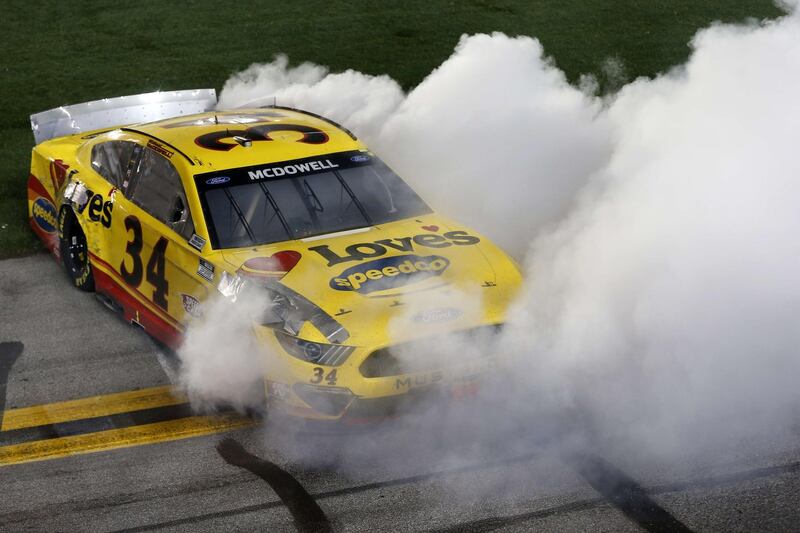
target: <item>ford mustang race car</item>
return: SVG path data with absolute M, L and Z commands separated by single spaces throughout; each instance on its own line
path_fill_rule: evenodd
M 173 349 L 178 349 L 191 323 L 203 314 L 203 303 L 218 292 L 231 299 L 250 286 L 263 290 L 272 303 L 266 315 L 254 319 L 253 333 L 271 360 L 264 384 L 268 408 L 307 418 L 355 420 L 387 414 L 418 392 L 460 390 L 485 371 L 491 356 L 437 361 L 436 346 L 448 334 L 468 344 L 501 328 L 508 305 L 522 282 L 519 270 L 506 255 L 482 235 L 436 213 L 382 161 L 343 127 L 311 113 L 279 106 L 212 112 L 216 94 L 208 90 L 123 97 L 56 109 L 31 116 L 37 144 L 33 150 L 28 187 L 30 225 L 79 290 L 91 291 L 124 318 Z M 465 310 L 462 295 L 471 295 L 478 312 Z

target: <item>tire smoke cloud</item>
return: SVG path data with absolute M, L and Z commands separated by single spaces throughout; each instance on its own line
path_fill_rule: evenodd
M 566 413 L 590 427 L 594 439 L 618 443 L 668 457 L 689 450 L 706 451 L 798 422 L 800 403 L 800 329 L 795 324 L 800 311 L 800 155 L 800 19 L 796 2 L 784 3 L 788 15 L 773 22 L 714 25 L 696 34 L 688 62 L 652 79 L 637 79 L 606 98 L 572 86 L 535 39 L 497 34 L 463 36 L 451 57 L 406 95 L 392 78 L 355 72 L 333 73 L 313 63 L 290 68 L 286 57 L 254 66 L 230 78 L 220 94 L 221 109 L 276 103 L 321 113 L 352 129 L 437 209 L 485 233 L 523 262 L 527 284 L 510 313 L 505 332 L 491 349 L 503 354 L 507 372 L 481 392 L 486 407 L 429 424 L 458 435 L 455 425 L 488 430 L 494 424 L 531 428 L 523 435 L 552 430 L 552 417 L 537 428 L 536 412 Z M 447 357 L 459 358 L 458 345 L 447 347 Z M 222 334 L 213 341 L 231 347 Z
M 244 292 L 234 302 L 220 295 L 213 296 L 195 310 L 196 317 L 189 327 L 186 338 L 178 353 L 180 364 L 178 375 L 179 386 L 186 391 L 194 408 L 206 412 L 212 412 L 224 408 L 233 408 L 241 412 L 258 407 L 263 400 L 263 376 L 267 369 L 268 356 L 253 334 L 253 319 L 262 316 L 269 306 L 269 299 L 260 289 L 256 289 Z
M 622 88 L 604 112 L 614 131 L 615 143 L 610 162 L 592 175 L 566 218 L 533 243 L 527 258 L 529 284 L 512 315 L 506 347 L 540 376 L 535 385 L 537 395 L 546 394 L 586 410 L 602 433 L 616 433 L 667 454 L 676 450 L 719 446 L 795 423 L 800 413 L 800 389 L 795 385 L 800 367 L 800 331 L 793 325 L 800 305 L 800 249 L 797 238 L 800 222 L 796 201 L 800 194 L 800 162 L 795 147 L 800 128 L 800 18 L 796 12 L 778 21 L 748 26 L 716 25 L 699 33 L 692 42 L 694 51 L 688 63 L 654 80 L 640 79 Z

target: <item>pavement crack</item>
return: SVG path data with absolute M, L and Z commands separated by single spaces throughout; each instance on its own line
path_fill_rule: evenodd
M 23 352 L 24 348 L 24 343 L 17 341 L 5 342 L 0 343 L 0 428 L 2 428 L 3 417 L 5 410 L 7 383 L 8 376 L 13 365 Z
M 240 443 L 231 438 L 225 438 L 217 444 L 216 448 L 221 457 L 229 464 L 243 468 L 260 477 L 268 483 L 291 513 L 298 531 L 305 533 L 317 532 L 321 533 L 332 531 L 331 523 L 315 500 L 296 479 L 287 472 L 271 462 L 260 458 L 246 451 Z

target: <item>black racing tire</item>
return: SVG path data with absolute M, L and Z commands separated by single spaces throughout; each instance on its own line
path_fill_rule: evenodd
M 94 291 L 94 278 L 89 256 L 88 246 L 85 235 L 73 211 L 69 208 L 63 208 L 59 217 L 59 229 L 60 251 L 63 264 L 67 274 L 75 287 L 81 290 L 89 292 Z

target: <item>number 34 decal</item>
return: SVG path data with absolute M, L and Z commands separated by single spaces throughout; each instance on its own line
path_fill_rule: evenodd
M 168 240 L 162 236 L 154 246 L 145 270 L 143 266 L 141 254 L 143 246 L 142 231 L 141 223 L 136 217 L 131 215 L 124 220 L 126 231 L 133 234 L 133 238 L 127 244 L 124 257 L 120 265 L 120 273 L 125 282 L 135 288 L 139 287 L 145 274 L 147 282 L 153 286 L 152 301 L 164 310 L 168 311 L 168 304 L 167 297 L 169 293 L 169 285 L 165 275 L 165 256 Z M 131 270 L 126 265 L 128 256 L 131 258 Z
M 331 385 L 335 385 L 337 380 L 337 369 L 332 369 L 326 376 L 324 369 L 320 367 L 315 367 L 313 370 L 313 376 L 310 381 L 310 383 L 317 384 L 321 383 L 324 379 L 327 384 Z

